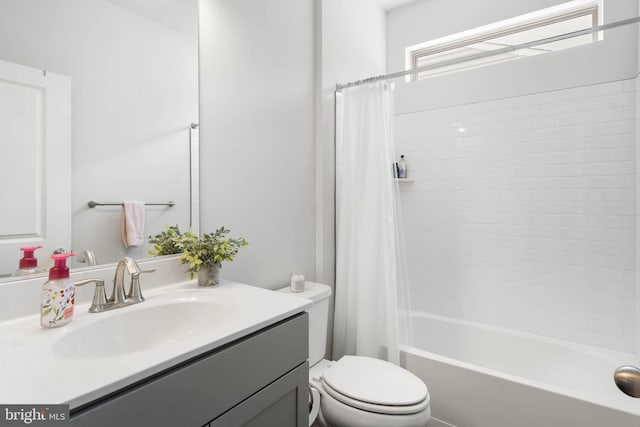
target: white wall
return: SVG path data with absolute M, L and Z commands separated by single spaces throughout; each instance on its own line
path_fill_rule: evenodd
M 314 0 L 274 0 L 266 2 L 251 0 L 200 0 L 201 232 L 211 232 L 223 225 L 232 230 L 232 235 L 245 237 L 251 244 L 240 252 L 234 262 L 224 264 L 221 277 L 270 288 L 286 285 L 292 272 L 301 272 L 309 279 L 315 279 L 314 63 Z
M 317 198 L 318 213 L 317 228 L 317 267 L 318 280 L 333 286 L 335 263 L 334 219 L 335 155 L 335 97 L 334 93 L 336 84 L 349 82 L 385 73 L 385 11 L 375 2 L 368 0 L 352 0 L 348 2 L 337 0 L 322 0 L 320 14 L 321 23 L 319 36 L 321 41 L 319 48 L 321 55 L 319 64 L 318 99 L 318 110 L 316 138 Z
M 636 217 L 636 222 L 636 283 L 636 292 L 635 296 L 636 304 L 636 332 L 635 343 L 636 357 L 640 363 L 640 218 Z M 640 75 L 636 75 L 635 84 L 636 82 L 636 168 L 636 172 L 640 163 L 640 151 L 638 148 L 638 143 L 640 140 L 640 108 L 637 107 L 640 105 Z M 638 47 L 638 71 L 640 74 L 640 30 L 636 24 Z M 636 198 L 636 212 L 640 213 L 640 197 L 637 193 Z M 640 190 L 640 175 L 636 173 L 636 188 Z M 638 2 L 638 9 L 640 12 L 640 0 Z
M 635 266 L 636 272 L 635 282 L 636 280 L 635 297 L 636 306 L 635 331 L 635 349 L 638 360 L 640 363 L 640 217 L 636 216 L 635 257 L 636 262 Z M 635 145 L 636 191 L 640 188 L 640 176 L 637 172 L 640 164 L 640 150 L 638 146 L 640 139 L 640 108 L 637 107 L 640 105 L 640 76 L 635 77 L 636 97 L 635 102 L 636 110 L 636 114 L 635 118 L 636 122 Z M 640 195 L 636 193 L 636 214 L 640 212 Z
M 400 113 L 528 94 L 631 78 L 635 77 L 637 52 L 629 47 L 636 44 L 635 28 L 627 27 L 608 31 L 601 42 L 521 60 L 512 61 L 485 67 L 398 85 L 396 99 L 396 111 Z M 491 0 L 482 2 L 481 6 L 473 0 L 452 1 L 442 0 L 430 0 L 413 3 L 389 12 L 387 23 L 387 67 L 391 72 L 405 69 L 404 53 L 407 46 L 491 23 L 564 2 L 564 0 Z M 604 0 L 604 22 L 607 23 L 638 15 L 638 3 L 626 0 Z
M 120 209 L 116 207 L 89 209 L 86 205 L 89 200 L 106 201 L 140 200 L 151 201 L 176 201 L 175 208 L 150 207 L 147 211 L 146 234 L 155 233 L 170 224 L 179 224 L 186 229 L 189 223 L 189 123 L 198 121 L 197 98 L 197 5 L 195 1 L 181 3 L 181 10 L 194 21 L 179 30 L 163 21 L 150 19 L 107 0 L 0 0 L 0 59 L 51 71 L 71 78 L 72 104 L 72 249 L 77 251 L 92 249 L 101 263 L 114 261 L 126 254 L 137 258 L 148 257 L 147 247 L 125 250 L 120 239 Z

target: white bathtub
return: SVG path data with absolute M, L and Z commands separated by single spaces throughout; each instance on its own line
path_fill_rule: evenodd
M 442 317 L 416 313 L 413 317 L 415 346 L 402 346 L 402 365 L 426 381 L 431 397 L 431 406 L 434 419 L 430 426 L 489 427 L 640 427 L 640 399 L 627 396 L 618 389 L 613 380 L 613 373 L 618 366 L 626 364 L 638 365 L 634 354 L 610 351 Z

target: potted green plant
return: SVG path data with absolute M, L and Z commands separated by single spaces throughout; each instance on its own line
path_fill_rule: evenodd
M 180 232 L 178 226 L 168 226 L 167 230 L 149 238 L 149 242 L 153 244 L 155 248 L 148 252 L 154 256 L 182 253 L 180 260 L 182 264 L 187 264 L 191 279 L 198 275 L 198 284 L 202 286 L 211 286 L 219 283 L 219 274 L 223 261 L 233 261 L 240 248 L 249 245 L 244 238 L 232 238 L 227 236 L 230 230 L 222 227 L 211 233 L 204 234 L 200 237 L 190 230 L 186 232 Z

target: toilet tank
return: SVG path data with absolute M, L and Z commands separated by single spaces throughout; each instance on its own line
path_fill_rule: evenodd
M 307 281 L 306 280 L 304 292 L 292 292 L 288 286 L 277 291 L 282 292 L 294 296 L 312 300 L 313 304 L 305 310 L 309 313 L 309 365 L 312 366 L 324 358 L 326 351 L 327 328 L 328 324 L 329 306 L 329 298 L 331 294 L 331 289 L 328 285 Z

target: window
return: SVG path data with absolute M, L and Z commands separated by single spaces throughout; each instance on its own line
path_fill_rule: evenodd
M 601 0 L 576 0 L 492 24 L 407 47 L 406 54 L 407 69 L 438 64 L 525 43 L 595 27 L 602 23 L 602 7 Z M 589 43 L 602 39 L 600 32 L 584 35 L 509 52 L 449 65 L 409 75 L 406 80 L 411 81 L 432 76 L 454 72 L 564 49 Z

